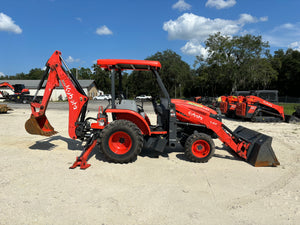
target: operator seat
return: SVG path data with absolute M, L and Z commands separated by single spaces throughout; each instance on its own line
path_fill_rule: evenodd
M 138 112 L 138 108 L 135 101 L 133 100 L 122 99 L 121 102 L 116 104 L 116 109 L 124 109 L 131 110 L 137 112 Z
M 137 106 L 136 101 L 134 100 L 122 99 L 121 102 L 116 104 L 116 109 L 122 109 L 131 110 L 138 113 L 144 118 L 146 117 L 144 116 L 146 116 L 144 111 L 143 108 Z
M 160 103 L 158 106 L 155 100 L 153 98 L 153 104 L 154 110 L 157 115 L 157 125 L 158 129 L 167 130 L 168 130 L 169 113 L 168 106 L 168 99 L 166 98 L 160 98 Z

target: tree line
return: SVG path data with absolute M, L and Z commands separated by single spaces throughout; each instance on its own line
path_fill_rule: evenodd
M 205 41 L 205 45 L 207 52 L 207 56 L 196 56 L 193 67 L 183 61 L 177 53 L 169 49 L 162 52 L 158 52 L 151 56 L 146 58 L 148 60 L 157 60 L 161 62 L 162 66 L 160 74 L 165 85 L 171 97 L 184 98 L 199 96 L 216 96 L 225 95 L 237 90 L 260 90 L 264 89 L 273 90 L 278 90 L 280 96 L 286 96 L 299 97 L 300 77 L 300 52 L 296 50 L 290 49 L 285 50 L 280 49 L 271 54 L 268 42 L 264 42 L 261 36 L 254 36 L 249 34 L 242 36 L 229 37 L 217 33 L 212 35 Z M 144 71 L 134 71 L 130 73 L 123 73 L 122 80 L 123 92 L 129 99 L 141 94 L 157 95 L 158 90 L 153 81 L 152 74 Z M 90 68 L 72 68 L 71 71 L 78 79 L 91 79 L 95 81 L 97 88 L 101 90 L 105 93 L 110 93 L 111 86 L 110 73 L 103 70 L 95 64 Z M 19 73 L 13 76 L 1 76 L 0 79 L 41 79 L 44 73 L 42 69 L 37 68 L 30 70 L 28 74 L 23 73 Z M 116 82 L 117 90 L 119 85 L 118 78 Z

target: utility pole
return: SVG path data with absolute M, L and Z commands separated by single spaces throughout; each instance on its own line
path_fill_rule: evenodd
M 76 67 L 76 78 L 78 81 L 78 69 L 80 69 L 80 65 L 77 69 Z
M 180 94 L 179 98 L 183 97 L 182 96 L 181 91 L 181 82 L 179 85 L 180 90 Z

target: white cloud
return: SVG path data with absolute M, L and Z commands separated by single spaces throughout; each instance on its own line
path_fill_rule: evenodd
M 0 72 L 0 76 L 4 76 L 6 75 L 2 72 Z
M 78 62 L 81 60 L 79 59 L 75 59 L 71 56 L 68 56 L 68 58 L 66 60 L 67 63 L 71 63 Z
M 260 17 L 259 19 L 250 15 L 251 14 L 241 14 L 240 17 L 240 19 L 238 20 L 240 24 L 253 23 L 261 22 L 265 22 L 268 21 L 268 17 L 267 16 L 265 17 Z
M 191 5 L 187 3 L 183 0 L 178 0 L 178 2 L 173 5 L 172 8 L 175 9 L 179 10 L 180 11 L 184 11 L 189 10 L 191 9 Z
M 169 20 L 163 24 L 163 29 L 168 32 L 168 36 L 170 40 L 174 40 L 179 39 L 188 41 L 185 46 L 181 48 L 182 52 L 187 54 L 191 54 L 197 52 L 204 52 L 200 45 L 202 43 L 211 35 L 219 32 L 223 35 L 228 35 L 230 36 L 240 34 L 243 32 L 243 28 L 246 24 L 253 23 L 261 22 L 266 20 L 265 16 L 259 19 L 248 14 L 241 14 L 238 20 L 227 20 L 218 18 L 214 19 L 207 18 L 190 13 L 185 13 L 179 17 L 175 20 Z M 196 40 L 198 43 L 197 45 Z
M 214 8 L 214 7 L 218 9 L 228 8 L 234 6 L 236 4 L 236 0 L 208 0 L 205 5 L 206 7 L 210 7 Z
M 82 22 L 82 18 L 78 17 L 74 19 L 78 20 L 76 21 Z
M 241 31 L 244 25 L 248 23 L 253 23 L 262 21 L 248 14 L 241 14 L 239 20 L 227 20 L 218 18 L 214 19 L 207 18 L 190 13 L 186 13 L 174 20 L 170 20 L 164 23 L 163 28 L 168 34 L 169 39 L 173 40 L 177 39 L 186 40 L 191 40 L 195 39 L 201 41 L 203 41 L 207 39 L 209 35 L 220 32 L 224 35 L 232 35 L 236 34 Z
M 186 13 L 181 16 L 175 20 L 170 20 L 164 23 L 163 28 L 168 34 L 169 39 L 173 40 L 177 39 L 188 40 L 196 39 L 197 40 L 203 41 L 211 34 L 215 33 L 219 31 L 226 34 L 230 34 L 237 33 L 240 27 L 235 23 L 233 21 L 220 19 L 211 19 L 200 16 L 190 13 Z
M 274 28 L 271 32 L 276 32 L 289 31 L 289 32 L 293 30 L 298 30 L 299 28 L 299 24 L 286 23 L 287 24 L 283 24 Z
M 262 35 L 266 41 L 268 41 L 273 47 L 287 48 L 285 47 L 298 48 L 294 46 L 297 42 L 297 40 L 300 40 L 300 23 L 286 23 L 276 27 L 270 31 L 265 31 Z
M 185 46 L 182 47 L 181 50 L 184 54 L 196 56 L 197 55 L 201 55 L 205 58 L 207 58 L 208 54 L 207 50 L 202 45 L 202 44 L 195 40 L 191 40 L 186 43 Z
M 0 13 L 0 31 L 5 31 L 12 32 L 18 34 L 22 33 L 22 29 L 17 25 L 15 23 L 12 19 L 12 18 L 3 13 Z
M 96 33 L 99 35 L 112 35 L 113 33 L 107 26 L 103 25 L 102 27 L 97 28 Z
M 250 23 L 254 23 L 258 21 L 258 19 L 248 14 L 241 14 L 240 17 L 239 21 L 241 24 Z
M 260 21 L 264 22 L 268 21 L 268 16 L 264 16 L 266 17 L 260 17 Z
M 288 47 L 293 49 L 294 50 L 300 51 L 300 42 L 296 41 L 296 42 L 291 43 Z

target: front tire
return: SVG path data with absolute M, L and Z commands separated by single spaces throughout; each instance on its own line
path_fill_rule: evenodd
M 117 163 L 127 163 L 136 160 L 138 154 L 140 153 L 143 146 L 143 137 L 141 132 L 139 128 L 133 123 L 129 121 L 125 120 L 117 120 L 112 122 L 105 127 L 101 133 L 100 137 L 101 141 L 100 147 L 106 158 L 110 161 Z
M 185 154 L 188 159 L 193 162 L 204 163 L 208 161 L 214 154 L 215 150 L 215 146 L 213 141 L 211 137 L 203 133 L 196 133 L 198 134 L 194 134 L 190 135 L 186 141 L 185 146 Z

